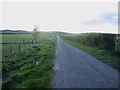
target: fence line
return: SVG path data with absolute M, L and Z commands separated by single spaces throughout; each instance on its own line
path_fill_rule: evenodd
M 2 55 L 3 58 L 7 56 L 15 54 L 17 52 L 21 52 L 19 51 L 24 50 L 24 52 L 25 54 L 28 48 L 32 48 L 35 44 L 39 44 L 34 42 L 22 41 L 24 42 L 16 42 L 12 43 L 8 42 L 4 42 L 0 43 L 1 44 L 3 45 L 2 48 L 3 46 L 2 51 L 3 54 Z M 4 48 L 5 46 L 5 50 Z
M 44 41 L 48 41 L 53 39 L 51 38 L 46 38 L 41 40 L 40 40 L 35 43 L 35 41 L 34 40 L 28 41 L 23 40 L 22 42 L 4 42 L 0 43 L 0 44 L 4 45 L 2 47 L 2 56 L 3 58 L 7 56 L 15 54 L 17 52 L 21 52 L 19 51 L 24 50 L 24 53 L 26 53 L 28 48 L 32 48 L 33 46 L 38 44 Z M 17 45 L 17 46 L 16 47 L 16 45 Z

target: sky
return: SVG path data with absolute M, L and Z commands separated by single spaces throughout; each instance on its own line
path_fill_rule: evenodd
M 72 33 L 80 33 L 93 32 L 112 33 L 118 33 L 118 3 L 116 2 L 2 2 L 1 5 L 2 16 L 1 20 L 1 24 L 0 28 L 1 30 L 6 29 L 18 30 L 17 29 L 32 31 L 35 25 L 37 25 L 41 31 L 60 31 Z

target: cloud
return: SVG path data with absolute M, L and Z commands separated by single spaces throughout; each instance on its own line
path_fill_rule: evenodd
M 94 19 L 86 22 L 85 24 L 93 25 L 97 25 L 105 23 L 111 24 L 118 25 L 118 14 L 116 13 L 110 12 L 112 13 L 105 13 L 98 17 L 97 17 Z
M 118 19 L 118 16 L 113 16 L 112 19 Z
M 81 29 L 85 31 L 86 32 L 96 32 L 109 33 L 114 33 L 118 34 L 118 26 L 113 24 L 107 23 L 103 23 L 101 24 L 95 25 L 91 25 L 83 24 L 81 27 Z

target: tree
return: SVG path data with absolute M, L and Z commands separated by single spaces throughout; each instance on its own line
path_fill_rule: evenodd
M 36 44 L 38 37 L 39 33 L 39 29 L 36 25 L 33 29 L 32 34 L 33 37 Z

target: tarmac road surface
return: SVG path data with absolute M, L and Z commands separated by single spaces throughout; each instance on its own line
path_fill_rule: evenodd
M 57 37 L 56 55 L 56 57 L 55 64 L 53 68 L 55 73 L 51 82 L 51 88 L 118 88 L 118 74 L 117 70 L 116 70 L 112 68 L 106 64 L 98 60 L 94 57 L 79 49 L 65 42 L 58 36 Z

